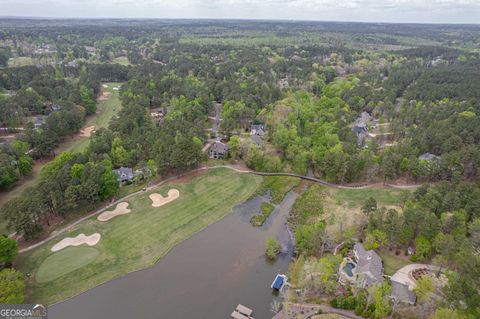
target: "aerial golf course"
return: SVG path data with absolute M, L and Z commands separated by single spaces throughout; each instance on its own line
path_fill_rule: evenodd
M 27 280 L 27 301 L 51 304 L 69 298 L 95 286 L 130 272 L 151 266 L 163 256 L 175 245 L 229 213 L 235 205 L 244 202 L 254 193 L 261 181 L 261 177 L 249 174 L 243 174 L 220 168 L 210 170 L 190 180 L 166 184 L 154 190 L 140 194 L 127 200 L 125 204 L 110 209 L 105 218 L 95 216 L 77 225 L 70 231 L 33 250 L 20 255 L 17 262 L 18 269 L 31 275 Z

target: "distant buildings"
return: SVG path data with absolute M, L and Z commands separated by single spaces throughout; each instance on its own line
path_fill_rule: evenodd
M 44 117 L 38 116 L 35 119 L 34 123 L 34 127 L 35 129 L 39 129 L 40 127 L 44 125 L 45 122 L 43 118 Z
M 284 77 L 286 78 L 283 78 L 279 80 L 278 80 L 277 84 L 278 88 L 282 89 L 286 89 L 290 87 L 288 77 Z
M 373 120 L 371 115 L 367 112 L 362 112 L 359 118 L 356 119 L 352 127 L 352 131 L 357 134 L 357 144 L 360 146 L 364 145 L 365 139 L 367 137 L 368 133 L 369 127 L 375 128 L 376 126 L 376 120 Z

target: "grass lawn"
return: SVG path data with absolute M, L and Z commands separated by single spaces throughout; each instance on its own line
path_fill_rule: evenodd
M 334 198 L 338 201 L 346 204 L 350 207 L 361 207 L 368 198 L 371 197 L 375 198 L 378 204 L 384 206 L 399 205 L 401 196 L 403 190 L 394 189 L 388 188 L 370 188 L 368 189 L 332 189 L 331 193 Z
M 34 250 L 20 255 L 15 265 L 22 272 L 32 274 L 27 282 L 27 294 L 26 299 L 30 302 L 54 303 L 65 299 L 102 283 L 130 272 L 151 266 L 163 256 L 175 245 L 229 213 L 233 206 L 246 200 L 254 193 L 263 178 L 253 175 L 236 173 L 227 169 L 213 169 L 189 181 L 173 183 L 161 187 L 155 191 L 165 195 L 171 187 L 180 190 L 180 198 L 160 208 L 153 208 L 147 192 L 128 200 L 131 213 L 116 217 L 106 222 L 100 222 L 94 217 L 79 224 L 73 230 Z M 90 235 L 96 232 L 100 233 L 102 237 L 99 243 L 93 248 L 100 253 L 93 261 L 89 253 L 78 253 L 77 247 L 55 253 L 51 252 L 50 248 L 64 238 L 76 236 L 81 233 Z M 75 264 L 85 265 L 76 269 Z M 56 279 L 57 272 L 62 272 Z
M 390 276 L 394 274 L 396 271 L 405 266 L 412 263 L 407 259 L 403 257 L 397 256 L 392 252 L 386 251 L 381 250 L 383 251 L 378 251 L 379 256 L 381 257 L 384 265 L 384 270 L 385 274 Z
M 125 66 L 130 65 L 130 61 L 129 63 L 127 56 L 119 56 L 121 57 L 117 57 L 113 59 L 112 63 L 120 64 Z

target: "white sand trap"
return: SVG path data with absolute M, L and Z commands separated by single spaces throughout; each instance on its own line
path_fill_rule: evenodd
M 108 88 L 108 85 L 104 84 L 101 86 L 104 88 Z
M 95 126 L 88 126 L 90 127 L 83 128 L 80 132 L 80 136 L 83 137 L 90 137 L 93 132 L 95 128 Z
M 149 197 L 152 201 L 152 206 L 155 207 L 159 207 L 164 205 L 178 198 L 179 198 L 180 194 L 178 190 L 176 189 L 169 189 L 167 197 L 163 197 L 163 196 L 157 193 L 153 193 L 149 195 Z
M 56 244 L 51 248 L 51 251 L 55 252 L 70 246 L 78 246 L 84 244 L 88 244 L 86 245 L 92 246 L 96 245 L 99 241 L 101 237 L 100 233 L 95 233 L 89 236 L 84 235 L 86 234 L 81 233 L 76 237 L 69 237 L 65 238 Z
M 116 216 L 127 214 L 131 212 L 131 211 L 128 207 L 128 202 L 122 202 L 118 204 L 117 204 L 116 208 L 112 211 L 106 211 L 100 214 L 97 218 L 100 221 L 107 221 L 115 217 Z

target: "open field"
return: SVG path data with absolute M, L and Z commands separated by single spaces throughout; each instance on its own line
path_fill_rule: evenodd
M 377 202 L 379 206 L 389 206 L 398 204 L 400 202 L 400 198 L 403 191 L 402 190 L 386 188 L 370 188 L 366 189 L 333 189 L 330 193 L 335 200 L 342 203 L 347 205 L 349 207 L 361 207 L 366 200 L 370 197 L 373 197 Z
M 112 63 L 116 63 L 122 65 L 130 65 L 130 61 L 129 63 L 127 56 L 119 56 L 121 57 L 117 57 L 113 59 Z
M 13 57 L 15 58 L 10 58 L 8 62 L 8 67 L 17 67 L 30 65 L 34 65 L 35 63 L 35 61 L 30 57 Z
M 167 184 L 150 192 L 146 192 L 128 200 L 131 213 L 117 217 L 107 222 L 99 222 L 94 216 L 74 227 L 71 231 L 40 247 L 19 256 L 16 265 L 22 272 L 31 274 L 27 284 L 27 300 L 34 302 L 53 303 L 70 297 L 104 282 L 130 272 L 148 267 L 160 259 L 175 245 L 229 213 L 233 206 L 246 200 L 254 193 L 263 178 L 253 175 L 236 173 L 227 169 L 212 169 L 188 182 L 177 182 L 173 185 L 182 194 L 179 198 L 161 207 L 152 208 L 149 195 L 154 192 L 166 195 L 172 184 Z M 93 251 L 84 252 L 86 246 L 70 247 L 57 253 L 51 253 L 51 247 L 66 237 L 73 237 L 81 233 L 90 234 L 98 232 L 103 237 L 95 247 L 88 247 L 99 251 L 98 255 L 92 260 Z M 56 278 L 56 274 L 64 269 L 70 269 Z M 59 253 L 69 256 L 51 257 Z M 82 267 L 76 268 L 77 264 L 86 264 Z

